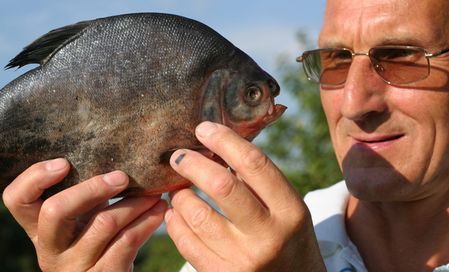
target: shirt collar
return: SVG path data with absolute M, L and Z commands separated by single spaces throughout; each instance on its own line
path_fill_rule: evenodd
M 319 241 L 323 241 L 336 243 L 342 247 L 348 246 L 349 240 L 345 227 L 345 213 L 349 196 L 349 192 L 344 181 L 342 181 L 328 188 L 314 191 L 307 194 L 304 199 L 311 213 L 316 235 Z

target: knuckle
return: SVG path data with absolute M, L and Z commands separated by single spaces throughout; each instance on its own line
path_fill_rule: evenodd
M 271 238 L 273 239 L 259 239 L 258 243 L 259 245 L 258 249 L 250 251 L 246 256 L 246 262 L 249 267 L 251 267 L 251 270 L 259 270 L 264 267 L 273 260 L 277 258 L 281 254 L 282 250 L 282 242 L 278 241 L 281 239 L 277 239 Z
M 48 198 L 42 205 L 40 213 L 40 219 L 38 220 L 42 220 L 45 222 L 58 222 L 61 218 L 62 214 L 61 211 L 61 207 L 63 207 L 63 203 L 57 198 Z
M 305 225 L 306 222 L 308 221 L 305 219 L 311 217 L 308 211 L 306 212 L 302 212 L 298 211 L 294 213 L 293 213 L 291 217 L 290 216 L 290 221 L 294 228 L 300 228 Z
M 6 187 L 3 192 L 2 195 L 2 199 L 4 204 L 7 209 L 11 211 L 14 210 L 14 209 L 16 205 L 16 199 L 10 187 Z
M 226 239 L 225 232 L 221 224 L 218 221 L 217 223 L 216 212 L 214 209 L 209 206 L 204 207 L 199 209 L 195 211 L 189 219 L 189 224 L 191 227 L 192 231 L 198 235 L 207 239 L 221 240 Z
M 181 190 L 171 194 L 170 196 L 171 200 L 171 205 L 172 203 L 173 207 L 180 207 L 184 205 L 189 202 L 191 198 L 192 193 L 190 190 L 192 189 L 183 189 Z
M 253 148 L 247 152 L 246 155 L 243 156 L 242 160 L 242 164 L 245 170 L 249 171 L 251 173 L 257 173 L 262 172 L 265 167 L 269 164 L 269 160 L 268 158 L 260 149 L 256 148 Z
M 192 226 L 196 229 L 202 229 L 206 228 L 207 230 L 207 227 L 205 227 L 212 212 L 212 208 L 208 206 L 198 207 L 194 212 L 193 211 L 190 217 L 190 222 Z
M 195 251 L 192 252 L 191 248 L 192 248 L 193 243 L 194 243 L 192 238 L 188 235 L 185 234 L 179 237 L 178 238 L 176 242 L 177 248 L 178 249 L 180 253 L 185 254 L 192 255 L 190 254 L 195 253 Z
M 121 236 L 119 240 L 126 248 L 136 248 L 140 246 L 142 242 L 142 240 L 141 236 L 137 233 L 130 230 L 126 231 L 121 235 Z
M 301 229 L 309 222 L 311 222 L 311 216 L 310 211 L 306 208 L 302 207 L 299 202 L 295 205 L 293 205 L 288 213 L 289 215 L 287 218 L 288 222 L 287 222 L 290 227 L 294 230 Z
M 49 171 L 46 168 L 46 162 L 44 161 L 40 161 L 42 162 L 38 162 L 32 165 L 28 168 L 21 174 L 16 178 L 16 180 L 21 179 L 25 177 L 29 177 L 31 179 L 42 178 L 47 177 L 51 175 Z
M 46 162 L 44 161 L 40 161 L 42 162 L 38 162 L 30 166 L 26 171 L 29 172 L 44 171 L 45 169 L 45 164 Z
M 103 193 L 107 192 L 108 191 L 104 188 L 102 179 L 101 176 L 97 176 L 93 178 L 84 182 L 83 181 L 83 186 L 86 186 L 86 193 L 93 199 L 101 198 Z
M 13 180 L 9 185 L 4 188 L 2 195 L 2 199 L 6 207 L 10 210 L 14 209 L 17 205 L 21 204 L 19 202 L 24 196 L 19 196 L 16 192 L 20 186 L 22 190 L 24 186 L 31 187 L 34 183 L 27 182 L 25 183 L 22 181 L 29 180 L 34 180 L 38 181 L 38 177 L 42 178 L 41 176 L 46 173 L 44 170 L 44 162 L 39 162 L 34 164 L 27 169 Z
M 109 234 L 113 233 L 118 229 L 118 225 L 119 225 L 116 219 L 112 214 L 105 212 L 99 212 L 95 217 L 92 224 L 92 228 L 94 229 L 96 233 L 102 233 Z
M 222 198 L 226 198 L 232 194 L 234 190 L 236 185 L 235 180 L 232 175 L 228 172 L 223 172 L 223 173 L 216 176 L 213 181 L 211 185 L 212 193 L 218 197 Z

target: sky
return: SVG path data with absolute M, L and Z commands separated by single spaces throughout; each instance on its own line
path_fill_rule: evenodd
M 53 0 L 41 0 L 37 1 L 23 0 L 2 0 L 0 12 L 0 88 L 15 78 L 37 65 L 29 65 L 19 69 L 14 68 L 7 70 L 2 68 L 27 45 L 42 35 L 53 29 L 81 21 L 121 14 L 139 12 L 160 12 L 176 14 L 197 20 L 211 27 L 249 55 L 265 70 L 276 78 L 278 74 L 276 60 L 281 54 L 291 56 L 292 63 L 303 49 L 295 42 L 295 33 L 299 30 L 306 31 L 312 38 L 316 37 L 321 25 L 324 8 L 325 0 L 304 1 L 270 0 L 249 1 L 233 0 L 220 1 L 204 0 L 73 0 L 69 1 Z M 282 92 L 276 102 L 288 104 L 288 98 Z

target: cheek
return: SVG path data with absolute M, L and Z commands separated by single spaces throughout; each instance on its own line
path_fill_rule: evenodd
M 430 153 L 430 162 L 428 162 L 428 170 L 425 176 L 425 180 L 433 180 L 434 178 L 442 175 L 447 176 L 449 175 L 449 160 L 447 159 L 449 156 L 449 96 L 444 92 L 439 92 L 426 99 L 422 99 L 421 110 L 422 108 L 422 116 L 427 116 L 427 118 L 423 117 L 419 122 L 423 134 L 427 134 L 428 138 L 422 141 L 423 148 L 428 148 Z M 431 129 L 435 130 L 433 134 L 429 133 Z
M 331 139 L 338 161 L 340 162 L 342 157 L 346 151 L 344 149 L 341 142 L 342 138 L 338 134 L 338 123 L 342 118 L 340 109 L 341 101 L 341 97 L 339 94 L 342 90 L 331 90 L 333 91 L 325 90 L 320 92 L 321 101 L 324 113 L 325 113 L 329 129 Z
M 439 177 L 448 175 L 449 165 L 447 158 L 449 155 L 449 96 L 448 92 L 418 90 L 395 90 L 388 99 L 391 101 L 393 116 L 391 122 L 403 128 L 408 137 L 408 144 L 399 152 L 402 156 L 397 155 L 392 162 L 409 181 L 413 183 L 428 183 L 433 181 Z
M 341 117 L 339 103 L 340 105 L 340 97 L 337 90 L 333 91 L 321 90 L 320 93 L 321 102 L 329 127 L 330 128 L 331 128 L 335 127 L 337 122 Z

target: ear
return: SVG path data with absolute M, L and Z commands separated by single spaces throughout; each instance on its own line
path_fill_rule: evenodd
M 202 87 L 202 97 L 200 111 L 200 121 L 210 121 L 218 123 L 223 123 L 223 102 L 224 94 L 227 84 L 230 79 L 230 72 L 226 70 L 215 70 L 208 78 L 205 82 Z

